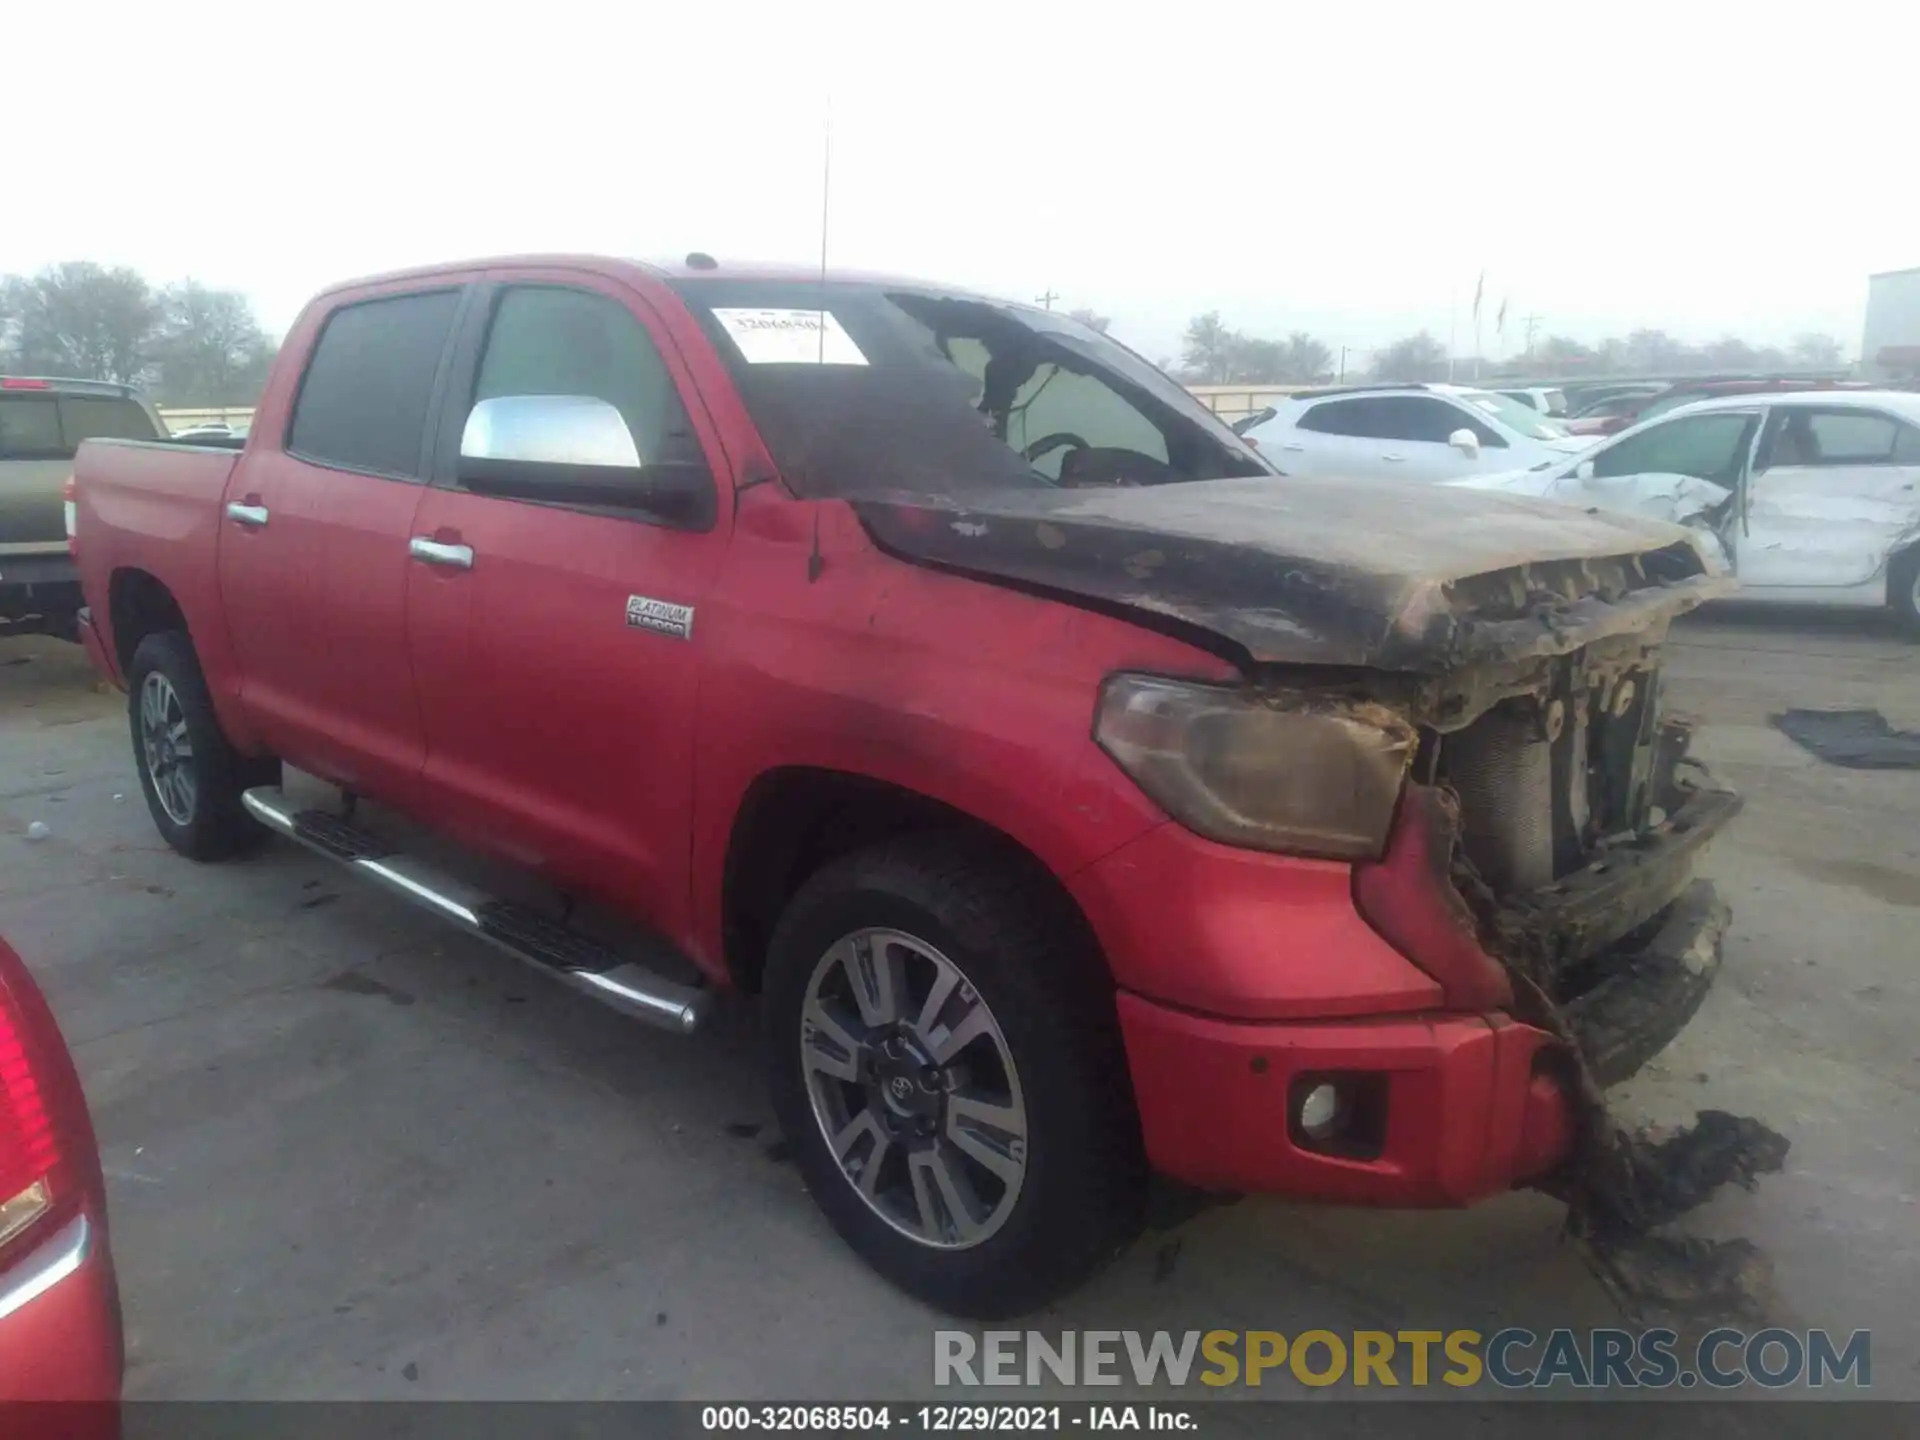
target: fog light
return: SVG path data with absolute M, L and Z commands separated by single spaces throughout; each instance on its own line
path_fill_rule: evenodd
M 1320 1083 L 1308 1090 L 1300 1100 L 1297 1117 L 1300 1130 L 1313 1139 L 1324 1139 L 1334 1133 L 1340 1122 L 1343 1108 L 1337 1087 L 1329 1083 Z

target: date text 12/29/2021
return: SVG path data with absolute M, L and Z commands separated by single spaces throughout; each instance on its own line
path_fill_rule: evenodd
M 702 1407 L 702 1430 L 748 1432 L 801 1432 L 858 1434 L 893 1431 L 930 1433 L 1041 1432 L 1122 1430 L 1191 1431 L 1199 1427 L 1190 1409 L 1167 1405 L 1082 1403 L 1065 1405 L 995 1405 L 973 1404 L 893 1405 L 723 1405 Z

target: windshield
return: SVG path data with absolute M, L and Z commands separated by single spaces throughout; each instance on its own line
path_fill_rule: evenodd
M 870 495 L 890 491 L 944 496 L 985 489 L 1141 485 L 1277 473 L 1207 408 L 1156 368 L 1095 330 L 1051 312 L 974 297 L 872 284 L 686 277 L 675 285 L 725 359 L 781 473 L 799 494 L 810 497 Z
M 1497 392 L 1463 391 L 1458 398 L 1495 418 L 1507 428 L 1527 438 L 1538 440 L 1566 439 L 1568 432 L 1560 424 L 1548 419 L 1529 405 Z

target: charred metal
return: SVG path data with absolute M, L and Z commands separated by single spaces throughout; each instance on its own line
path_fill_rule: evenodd
M 1564 508 L 1447 489 L 1424 489 L 1416 521 L 1375 490 L 1298 478 L 1259 477 L 1186 486 L 989 492 L 960 501 L 919 495 L 850 500 L 875 542 L 901 557 L 1085 604 L 1174 622 L 1213 639 L 1253 665 L 1317 665 L 1438 676 L 1483 664 L 1564 656 L 1615 636 L 1657 643 L 1674 616 L 1728 589 L 1689 540 L 1675 540 L 1670 528 L 1614 517 L 1582 516 L 1571 523 Z

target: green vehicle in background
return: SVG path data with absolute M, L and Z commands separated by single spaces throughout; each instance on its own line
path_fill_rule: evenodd
M 78 445 L 85 439 L 114 438 L 153 440 L 167 437 L 167 430 L 154 408 L 131 387 L 111 382 L 71 379 L 0 376 L 0 634 L 29 628 L 73 639 L 75 617 L 82 603 L 79 580 L 69 549 L 64 489 Z

